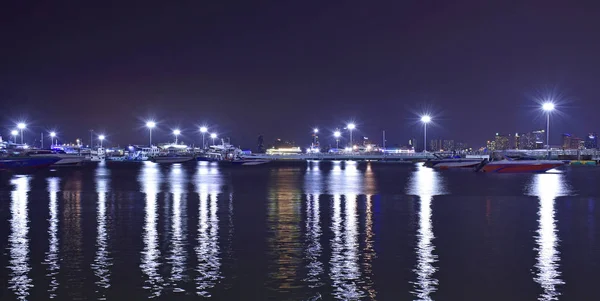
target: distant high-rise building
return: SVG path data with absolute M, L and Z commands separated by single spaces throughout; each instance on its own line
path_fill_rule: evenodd
M 501 135 L 498 133 L 497 132 L 494 140 L 495 142 L 495 149 L 498 150 L 505 150 L 509 149 L 509 140 L 510 136 L 506 135 Z
M 598 141 L 596 133 L 595 132 L 593 133 L 589 133 L 585 140 L 585 148 L 588 149 L 597 149 L 598 147 Z
M 264 153 L 265 151 L 264 144 L 264 140 L 263 135 L 259 135 L 257 141 L 257 152 L 260 153 Z
M 488 140 L 486 144 L 486 147 L 488 151 L 495 151 L 496 149 L 496 141 L 494 140 L 490 141 Z
M 442 147 L 443 150 L 446 151 L 454 151 L 455 149 L 455 145 L 454 140 L 443 140 Z
M 563 133 L 562 138 L 562 148 L 565 149 L 571 149 L 571 147 L 572 135 L 567 133 Z
M 545 130 L 542 129 L 542 130 L 533 131 L 532 134 L 535 140 L 534 141 L 534 148 L 537 149 L 544 149 L 545 144 L 546 136 Z
M 562 148 L 565 149 L 580 149 L 581 147 L 581 142 L 583 141 L 582 139 L 570 134 L 566 133 L 565 133 L 561 136 L 563 136 Z
M 434 151 L 435 152 L 439 151 L 443 149 L 442 140 L 438 139 L 432 139 L 430 142 L 430 148 L 429 146 L 430 151 Z
M 467 144 L 463 142 L 456 142 L 455 145 L 455 150 L 460 151 L 464 151 L 468 149 L 469 148 Z

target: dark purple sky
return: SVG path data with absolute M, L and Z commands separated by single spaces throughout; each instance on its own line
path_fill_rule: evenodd
M 381 130 L 386 130 L 389 143 L 403 143 L 413 136 L 422 141 L 422 129 L 415 116 L 427 108 L 433 113 L 436 124 L 428 128 L 428 138 L 459 139 L 479 146 L 496 132 L 522 132 L 545 126 L 534 99 L 550 92 L 561 95 L 560 114 L 551 118 L 552 144 L 559 143 L 560 133 L 567 131 L 581 136 L 590 131 L 600 131 L 598 88 L 600 81 L 600 17 L 598 5 L 555 1 L 521 1 L 493 4 L 489 1 L 395 1 L 342 1 L 259 1 L 266 4 L 248 4 L 254 1 L 190 1 L 178 5 L 164 1 L 159 5 L 97 2 L 103 6 L 92 6 L 86 1 L 59 5 L 54 0 L 32 5 L 21 0 L 0 9 L 2 37 L 0 79 L 2 134 L 7 135 L 14 119 L 25 118 L 34 126 L 27 135 L 39 134 L 42 129 L 56 127 L 64 138 L 89 137 L 88 129 L 103 130 L 114 143 L 145 143 L 148 133 L 142 126 L 145 117 L 154 116 L 160 122 L 154 141 L 167 140 L 170 129 L 180 126 L 187 142 L 198 138 L 196 124 L 207 122 L 238 144 L 253 148 L 260 132 L 268 143 L 278 137 L 309 143 L 311 127 L 319 126 L 324 137 L 348 120 L 357 121 L 356 136 L 363 134 L 380 140 Z

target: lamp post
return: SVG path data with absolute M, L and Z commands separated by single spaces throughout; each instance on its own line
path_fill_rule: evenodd
M 16 143 L 16 136 L 17 136 L 19 132 L 17 130 L 13 130 L 12 129 L 11 134 L 13 137 L 13 143 L 17 144 Z
M 216 133 L 212 133 L 211 132 L 210 137 L 212 140 L 212 144 L 214 147 L 215 143 L 214 141 L 217 137 L 217 134 Z
M 205 134 L 206 134 L 208 130 L 207 127 L 203 126 L 201 128 L 200 126 L 200 131 L 202 135 L 202 144 L 204 150 L 205 148 Z
M 348 131 L 349 129 L 350 141 L 350 147 L 353 148 L 353 146 L 352 131 L 356 128 L 355 124 L 351 123 L 347 125 Z
M 51 139 L 51 143 L 50 147 L 52 148 L 52 145 L 54 145 L 54 138 L 56 137 L 56 133 L 55 132 L 51 132 L 50 135 Z
M 152 146 L 152 130 L 156 125 L 157 124 L 153 121 L 149 121 L 146 123 L 146 127 L 148 127 L 149 131 L 149 144 L 151 148 Z
M 553 110 L 554 110 L 555 106 L 552 102 L 547 102 L 542 105 L 542 109 L 547 113 L 547 127 L 546 131 L 547 137 L 546 142 L 547 146 L 547 150 L 550 150 L 549 131 L 550 119 L 550 115 Z
M 425 115 L 421 117 L 421 121 L 424 125 L 424 152 L 428 151 L 426 150 L 427 130 L 427 125 L 430 121 L 431 123 L 431 118 L 429 115 Z
M 26 124 L 21 122 L 22 123 L 18 123 L 17 126 L 20 130 L 21 142 L 21 144 L 24 144 L 23 130 L 26 128 Z
M 178 137 L 181 133 L 182 132 L 178 129 L 177 129 L 173 131 L 173 133 L 175 137 L 175 144 L 178 144 Z
M 341 136 L 341 132 L 338 130 L 337 129 L 334 133 L 334 137 L 336 138 L 336 149 L 339 149 L 339 139 Z
M 104 147 L 103 146 L 103 141 L 105 138 L 105 136 L 103 135 L 99 135 L 98 138 L 100 142 L 100 148 Z

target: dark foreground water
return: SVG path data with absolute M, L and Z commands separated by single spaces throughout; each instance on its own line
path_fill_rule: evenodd
M 562 173 L 498 175 L 467 172 L 439 172 L 417 166 L 344 163 L 312 163 L 307 167 L 261 167 L 221 168 L 213 164 L 184 165 L 128 164 L 119 163 L 42 172 L 30 176 L 0 174 L 0 300 L 80 300 L 84 299 L 131 300 L 154 298 L 161 300 L 194 300 L 204 298 L 219 300 L 313 300 L 425 300 L 598 300 L 600 279 L 599 209 L 600 191 L 600 167 L 567 168 Z

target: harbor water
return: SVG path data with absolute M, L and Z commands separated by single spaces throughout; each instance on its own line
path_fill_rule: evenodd
M 171 164 L 109 162 L 80 167 L 44 170 L 26 175 L 0 173 L 0 300 L 7 300 L 196 300 L 200 299 L 225 300 L 597 300 L 597 285 L 600 278 L 600 208 L 600 167 L 573 166 L 542 174 L 489 174 L 466 171 L 438 171 L 415 164 L 347 162 L 313 162 L 300 166 L 279 166 L 221 167 L 215 163 Z

